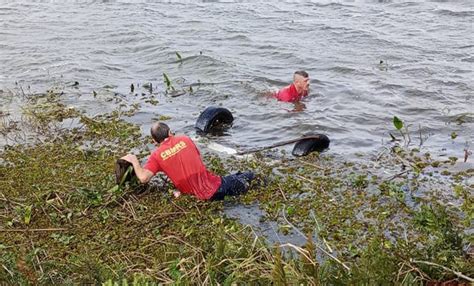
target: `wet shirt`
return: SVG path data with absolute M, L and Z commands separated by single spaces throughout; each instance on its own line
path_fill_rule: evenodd
M 144 168 L 155 174 L 160 171 L 164 172 L 171 180 L 177 189 L 183 193 L 193 195 L 202 200 L 210 199 L 221 185 L 221 177 L 218 176 L 208 171 L 201 159 L 200 154 L 197 148 L 190 138 L 186 136 L 171 136 L 166 139 L 160 145 L 150 156 Z
M 293 102 L 301 100 L 303 97 L 307 95 L 307 92 L 301 93 L 303 94 L 298 94 L 298 93 L 294 84 L 292 84 L 288 86 L 284 88 L 283 88 L 274 94 L 275 97 L 280 101 L 289 102 Z

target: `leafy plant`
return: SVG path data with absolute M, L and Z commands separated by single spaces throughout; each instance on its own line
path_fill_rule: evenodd
M 396 116 L 394 116 L 393 119 L 393 124 L 397 131 L 399 131 L 404 140 L 405 144 L 405 146 L 407 146 L 411 143 L 411 139 L 408 128 L 408 125 L 404 124 L 402 120 Z M 395 141 L 397 140 L 395 136 L 393 134 L 389 133 L 393 141 Z M 421 136 L 420 139 L 420 145 L 422 141 L 422 140 Z
M 166 86 L 166 91 L 174 91 L 175 89 L 171 82 L 171 81 L 166 73 L 163 73 L 164 82 Z
M 415 214 L 414 221 L 415 225 L 426 234 L 427 241 L 425 247 L 427 256 L 426 259 L 433 260 L 437 263 L 441 263 L 448 267 L 455 262 L 455 258 L 462 254 L 462 238 L 460 230 L 452 222 L 445 207 L 437 204 L 433 205 L 424 204 L 419 211 Z
M 32 205 L 27 205 L 29 206 L 25 206 L 24 211 L 24 223 L 27 225 L 29 225 L 31 220 L 32 212 Z
M 72 240 L 74 239 L 74 235 L 67 235 L 55 233 L 54 232 L 51 236 L 54 240 L 64 245 L 69 245 Z
M 404 124 L 403 123 L 397 116 L 394 116 L 393 119 L 393 123 L 395 127 L 397 130 L 401 130 L 402 129 Z

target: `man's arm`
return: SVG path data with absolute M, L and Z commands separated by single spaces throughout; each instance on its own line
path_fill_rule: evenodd
M 122 159 L 127 161 L 131 163 L 132 164 L 136 175 L 141 183 L 146 183 L 150 181 L 150 180 L 154 175 L 152 172 L 146 169 L 142 168 L 136 156 L 132 154 L 127 154 L 127 155 L 121 158 Z

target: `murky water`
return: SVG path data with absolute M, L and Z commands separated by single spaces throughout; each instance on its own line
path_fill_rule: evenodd
M 0 3 L 0 101 L 3 111 L 16 112 L 17 108 L 7 97 L 7 93 L 21 85 L 27 92 L 40 92 L 54 85 L 64 86 L 68 103 L 94 114 L 114 107 L 117 98 L 128 103 L 139 102 L 143 110 L 131 119 L 143 125 L 146 133 L 152 119 L 161 115 L 170 116 L 169 124 L 178 132 L 193 133 L 193 124 L 200 111 L 211 104 L 230 108 L 237 120 L 227 136 L 214 139 L 228 146 L 252 147 L 263 146 L 311 132 L 324 132 L 332 139 L 331 152 L 346 154 L 374 150 L 390 139 L 388 132 L 393 131 L 392 118 L 395 114 L 409 124 L 416 142 L 419 127 L 425 140 L 424 146 L 434 152 L 461 157 L 466 144 L 472 145 L 474 137 L 473 79 L 474 47 L 474 2 L 468 0 L 433 2 L 363 1 L 332 3 L 328 1 L 301 1 L 262 3 L 239 1 L 172 1 L 168 3 L 124 3 L 120 1 L 81 1 L 36 3 L 9 1 Z M 278 102 L 264 95 L 265 91 L 281 88 L 289 83 L 293 72 L 299 69 L 307 70 L 311 78 L 311 92 L 300 111 L 291 112 L 296 107 L 292 104 Z M 167 74 L 176 88 L 193 86 L 193 91 L 175 98 L 164 93 L 163 72 Z M 156 106 L 144 101 L 151 95 L 142 85 L 149 82 L 153 84 L 153 94 L 159 102 Z M 458 138 L 451 140 L 451 132 L 456 132 Z M 176 51 L 182 56 L 182 62 L 177 59 Z M 132 82 L 136 91 L 129 92 Z M 71 86 L 77 80 L 78 86 Z
M 238 219 L 242 224 L 251 226 L 255 235 L 259 237 L 264 237 L 270 245 L 278 244 L 291 243 L 298 245 L 304 245 L 306 241 L 306 237 L 291 229 L 288 234 L 283 233 L 280 229 L 278 222 L 274 221 L 260 221 L 265 216 L 265 212 L 259 208 L 257 204 L 248 205 L 236 204 L 225 204 L 224 213 L 227 217 Z

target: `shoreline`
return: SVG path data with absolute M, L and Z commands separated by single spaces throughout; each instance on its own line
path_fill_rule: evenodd
M 36 136 L 17 137 L 29 140 L 27 145 L 13 145 L 0 150 L 0 190 L 1 217 L 0 246 L 4 252 L 0 257 L 0 279 L 12 283 L 55 284 L 76 283 L 109 283 L 121 280 L 162 283 L 264 283 L 356 283 L 424 283 L 453 280 L 462 285 L 474 276 L 472 265 L 474 252 L 471 241 L 474 195 L 471 190 L 474 168 L 468 164 L 466 169 L 451 171 L 456 165 L 455 159 L 438 160 L 416 149 L 395 146 L 376 156 L 370 155 L 359 162 L 328 153 L 315 153 L 300 159 L 291 158 L 280 151 L 259 152 L 252 158 L 241 160 L 208 152 L 203 155 L 209 170 L 221 175 L 241 169 L 254 169 L 258 179 L 246 195 L 222 202 L 202 202 L 188 196 L 174 200 L 169 192 L 174 188 L 170 185 L 128 186 L 114 189 L 113 162 L 122 154 L 135 149 L 141 159 L 147 155 L 147 138 L 142 135 L 140 127 L 123 119 L 140 111 L 132 106 L 124 106 L 112 112 L 90 116 L 63 103 L 60 93 L 49 92 L 40 97 L 29 98 L 22 111 L 24 120 L 8 131 L 22 133 L 22 128 L 27 128 Z M 308 238 L 302 246 L 286 241 L 272 244 L 255 234 L 257 229 L 226 214 L 226 204 L 249 206 L 257 204 L 263 214 L 257 218 L 259 223 L 273 224 L 280 238 L 297 234 Z M 72 121 L 74 128 L 63 128 L 63 123 Z M 292 249 L 289 255 L 285 249 Z

